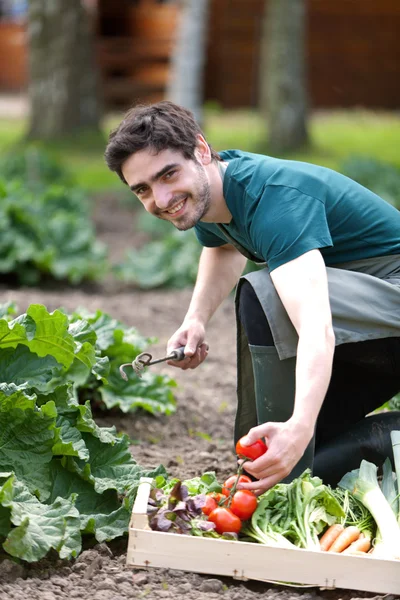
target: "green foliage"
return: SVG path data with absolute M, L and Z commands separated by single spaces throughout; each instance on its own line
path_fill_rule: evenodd
M 319 550 L 320 546 L 318 536 L 326 527 L 340 521 L 345 515 L 344 511 L 329 486 L 324 485 L 321 479 L 317 477 L 312 477 L 307 469 L 302 475 L 288 484 L 279 483 L 259 496 L 259 504 L 248 525 L 243 528 L 242 533 L 259 542 L 275 546 L 292 547 L 296 546 L 312 550 Z
M 393 205 L 400 208 L 400 169 L 389 164 L 370 158 L 366 158 L 358 156 L 351 156 L 341 166 L 340 171 L 344 174 L 377 194 Z
M 104 361 L 108 361 L 109 369 L 106 382 L 97 388 L 94 374 L 80 389 L 79 393 L 81 399 L 98 399 L 102 401 L 107 409 L 118 408 L 125 413 L 142 409 L 153 414 L 170 414 L 174 412 L 176 404 L 172 390 L 176 385 L 175 381 L 166 376 L 149 371 L 144 372 L 140 378 L 132 369 L 126 369 L 127 381 L 123 380 L 119 372 L 119 366 L 124 363 L 128 363 L 147 348 L 148 344 L 155 341 L 153 338 L 145 338 L 140 335 L 135 328 L 126 326 L 119 321 L 100 311 L 92 314 L 81 311 L 71 317 L 71 327 L 80 332 L 81 339 L 85 339 L 85 333 L 82 337 L 82 322 L 89 325 L 88 331 L 96 334 L 96 349 Z
M 51 549 L 56 550 L 61 558 L 75 557 L 80 553 L 83 534 L 93 535 L 99 542 L 113 539 L 127 532 L 133 499 L 141 476 L 167 476 L 162 466 L 147 472 L 135 462 L 130 454 L 128 436 L 117 434 L 115 428 L 99 427 L 93 419 L 89 397 L 101 397 L 122 356 L 132 358 L 149 342 L 135 331 L 99 312 L 84 319 L 77 313 L 69 317 L 59 309 L 50 314 L 43 305 L 31 305 L 26 313 L 9 321 L 13 307 L 8 305 L 0 308 L 5 317 L 0 320 L 0 516 L 0 540 L 5 551 L 13 556 L 30 562 L 39 560 Z M 154 389 L 150 389 L 147 410 L 166 412 L 168 406 L 174 408 L 169 385 L 174 383 L 154 378 L 151 383 L 165 389 L 164 393 L 157 389 L 157 403 L 154 399 Z M 143 407 L 142 399 L 147 397 L 146 382 L 142 381 L 137 406 Z M 82 389 L 85 394 L 85 402 L 81 400 Z M 128 407 L 133 408 L 133 394 Z M 130 382 L 136 376 L 132 371 Z
M 28 147 L 24 150 L 10 152 L 0 158 L 0 174 L 7 182 L 11 179 L 18 179 L 23 181 L 26 187 L 42 187 L 56 183 L 62 185 L 72 185 L 72 176 L 63 165 L 52 157 L 47 153 L 34 146 Z
M 133 283 L 139 287 L 145 289 L 165 287 L 183 288 L 193 283 L 196 277 L 201 248 L 193 231 L 180 232 L 173 230 L 161 239 L 145 244 L 141 249 L 128 251 L 124 262 L 116 266 L 114 270 L 116 277 L 126 282 Z
M 161 287 L 182 288 L 193 285 L 196 280 L 199 260 L 202 248 L 197 239 L 193 230 L 183 231 L 176 230 L 169 222 L 157 219 L 147 213 L 142 213 L 138 220 L 138 228 L 142 231 L 153 236 L 155 240 L 143 245 L 140 249 L 127 251 L 125 261 L 113 268 L 116 277 L 127 283 L 132 283 L 143 289 L 151 289 Z M 250 272 L 258 267 L 249 260 L 245 272 Z
M 47 278 L 67 281 L 73 284 L 77 284 L 84 280 L 99 280 L 106 271 L 106 251 L 104 245 L 96 241 L 94 229 L 90 216 L 90 206 L 86 197 L 80 189 L 62 184 L 48 184 L 47 180 L 57 179 L 64 180 L 64 173 L 39 155 L 35 155 L 35 167 L 25 173 L 29 160 L 24 156 L 16 156 L 3 164 L 5 170 L 0 172 L 0 177 L 4 173 L 4 181 L 0 180 L 0 273 L 12 276 L 22 285 L 34 285 Z M 13 173 L 20 174 L 21 179 L 9 179 Z

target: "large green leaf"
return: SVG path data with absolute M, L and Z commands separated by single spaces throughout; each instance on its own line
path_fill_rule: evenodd
M 129 438 L 125 435 L 118 437 L 113 443 L 105 444 L 95 437 L 83 434 L 84 439 L 90 455 L 90 473 L 93 478 L 96 491 L 101 494 L 106 490 L 113 489 L 122 494 L 129 487 L 130 483 L 138 479 L 139 473 L 143 470 L 132 457 L 129 451 Z
M 102 389 L 102 397 L 105 404 L 109 409 L 117 407 L 125 413 L 139 409 L 145 410 L 153 414 L 172 414 L 176 409 L 176 401 L 170 388 L 177 386 L 175 382 L 166 376 L 154 374 L 147 371 L 140 378 L 132 372 L 127 371 L 128 381 L 124 381 L 121 377 L 117 365 L 112 365 L 113 370 L 110 375 L 108 384 L 104 385 Z
M 83 460 L 89 460 L 89 454 L 84 441 L 80 432 L 74 425 L 74 419 L 69 420 L 65 417 L 59 415 L 57 418 L 57 426 L 55 430 L 55 439 L 52 451 L 55 456 L 61 456 L 65 455 L 78 457 Z
M 24 410 L 29 409 L 34 410 L 36 405 L 36 395 L 28 395 L 26 392 L 27 385 L 16 386 L 15 384 L 10 384 L 0 383 L 0 412 L 6 413 L 13 409 L 19 409 Z
M 79 431 L 89 433 L 104 443 L 114 443 L 117 438 L 117 432 L 115 426 L 107 428 L 105 427 L 99 427 L 93 418 L 89 400 L 83 405 L 78 406 L 79 414 L 76 420 L 76 426 Z
M 31 352 L 27 346 L 20 345 L 15 348 L 0 348 L 0 381 L 7 383 L 13 383 L 17 386 L 23 385 L 29 382 L 29 387 L 34 388 L 39 391 L 45 391 L 48 387 L 48 383 L 62 367 L 53 356 L 38 357 L 35 353 Z
M 79 554 L 81 547 L 80 522 L 79 513 L 74 506 L 75 496 L 67 499 L 58 497 L 50 504 L 44 504 L 31 494 L 25 485 L 12 476 L 0 490 L 0 504 L 11 509 L 10 520 L 15 527 L 11 529 L 2 547 L 11 555 L 30 562 L 37 561 L 46 555 L 50 549 L 58 550 L 62 557 L 70 558 Z
M 10 399 L 0 392 L 0 406 L 2 406 L 4 399 L 10 410 L 0 410 L 0 464 L 2 468 L 14 471 L 21 480 L 25 481 L 31 491 L 43 499 L 49 495 L 49 486 L 48 467 L 52 457 L 52 448 L 54 441 L 54 430 L 56 414 L 54 403 L 50 402 L 39 409 L 24 408 L 9 408 Z
M 31 351 L 42 357 L 50 355 L 54 357 L 57 361 L 66 367 L 70 366 L 74 360 L 76 347 L 73 338 L 68 332 L 68 317 L 58 310 L 50 314 L 43 305 L 36 304 L 29 307 L 26 314 L 20 316 L 9 323 L 5 320 L 0 320 L 0 348 L 5 348 L 9 347 L 14 348 L 19 344 L 27 345 Z
M 84 533 L 92 533 L 99 542 L 108 541 L 120 537 L 126 533 L 128 529 L 130 518 L 130 512 L 124 504 L 110 514 L 98 514 L 88 517 Z

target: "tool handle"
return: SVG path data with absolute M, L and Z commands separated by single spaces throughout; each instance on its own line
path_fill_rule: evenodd
M 185 357 L 184 350 L 185 352 L 185 345 L 174 350 L 170 353 L 168 358 L 171 360 L 182 361 Z

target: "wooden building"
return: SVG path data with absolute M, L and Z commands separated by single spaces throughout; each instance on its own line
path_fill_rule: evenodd
M 312 108 L 323 108 L 362 106 L 368 108 L 399 109 L 400 103 L 400 0 L 306 0 L 308 12 L 308 34 L 307 38 L 308 80 Z M 179 15 L 179 2 L 174 0 L 97 0 L 96 30 L 98 59 L 103 83 L 104 96 L 109 106 L 127 106 L 138 100 L 152 101 L 163 97 L 169 70 L 169 60 Z M 227 108 L 257 106 L 259 91 L 259 58 L 262 18 L 266 0 L 211 0 L 206 63 L 204 76 L 205 100 L 212 100 Z M 0 91 L 17 91 L 24 88 L 27 82 L 25 24 L 0 21 Z

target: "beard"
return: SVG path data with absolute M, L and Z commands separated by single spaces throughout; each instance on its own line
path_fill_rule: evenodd
M 186 213 L 176 219 L 170 218 L 173 215 L 165 216 L 165 213 L 155 214 L 159 219 L 170 221 L 179 231 L 185 231 L 194 227 L 205 215 L 208 211 L 211 203 L 211 196 L 210 185 L 202 166 L 195 158 L 194 160 L 197 172 L 197 176 L 194 185 L 194 191 L 180 194 L 174 197 L 169 205 L 174 206 L 182 200 L 186 199 Z

